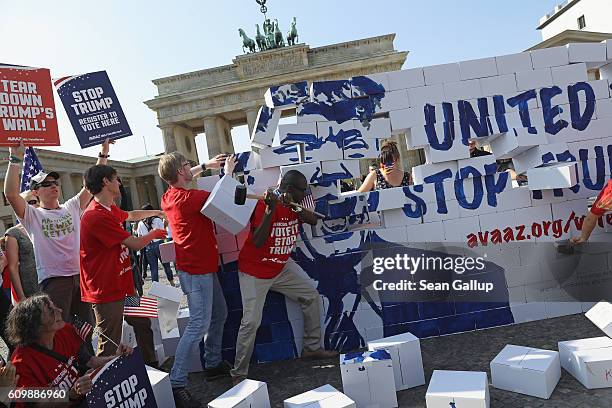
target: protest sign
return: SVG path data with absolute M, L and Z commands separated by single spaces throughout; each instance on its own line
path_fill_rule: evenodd
M 32 146 L 55 146 L 60 144 L 56 114 L 49 70 L 42 68 L 35 68 L 0 64 L 0 146 L 17 146 L 22 139 L 25 145 Z
M 103 143 L 106 138 L 117 139 L 132 135 L 132 133 L 106 71 L 101 71 L 82 75 L 65 77 L 53 81 L 80 144 L 82 148 L 88 147 Z
M 136 349 L 131 355 L 118 357 L 108 363 L 99 371 L 96 374 L 92 380 L 93 386 L 92 390 L 86 395 L 88 407 L 93 408 L 131 407 L 146 408 L 157 408 L 157 404 L 153 392 L 142 356 Z

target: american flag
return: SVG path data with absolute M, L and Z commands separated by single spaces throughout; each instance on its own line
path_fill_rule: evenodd
M 73 318 L 73 325 L 76 329 L 80 337 L 85 341 L 90 341 L 88 338 L 89 334 L 94 330 L 93 326 L 89 323 L 85 321 L 83 321 L 75 315 Z
M 305 194 L 301 204 L 303 207 L 310 210 L 314 210 L 315 206 L 315 205 L 311 189 L 308 187 L 304 194 Z
M 43 168 L 33 148 L 31 147 L 26 147 L 23 162 L 23 166 L 20 191 L 22 192 L 28 190 L 29 190 L 31 178 L 43 170 Z
M 138 296 L 129 296 L 125 298 L 124 309 L 124 316 L 158 318 L 157 300 L 156 298 L 145 296 L 140 297 Z

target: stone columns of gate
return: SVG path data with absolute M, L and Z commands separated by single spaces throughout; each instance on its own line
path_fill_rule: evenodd
M 162 133 L 164 145 L 165 153 L 169 153 L 177 151 L 177 145 L 174 133 L 175 125 L 173 124 L 166 125 L 160 126 Z
M 136 177 L 131 177 L 129 180 L 130 195 L 131 197 L 132 205 L 133 209 L 139 209 L 141 205 L 140 203 L 137 184 L 136 179 Z
M 60 176 L 61 187 L 63 195 L 65 201 L 71 198 L 76 194 L 74 188 L 71 177 L 70 173 L 66 172 L 62 172 L 61 171 Z
M 222 146 L 218 130 L 216 117 L 214 116 L 204 117 L 204 125 L 205 135 L 209 158 L 211 158 L 221 153 L 222 153 Z
M 245 112 L 247 117 L 247 121 L 249 132 L 249 137 L 251 136 L 256 123 L 257 117 L 259 110 L 259 108 L 249 108 L 245 110 Z

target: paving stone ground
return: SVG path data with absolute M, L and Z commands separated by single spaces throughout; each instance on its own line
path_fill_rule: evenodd
M 563 317 L 435 338 L 421 339 L 421 347 L 427 384 L 434 369 L 472 371 L 486 371 L 491 381 L 489 363 L 506 344 L 511 344 L 556 350 L 558 341 L 604 336 L 605 335 L 581 314 Z M 270 399 L 273 407 L 282 407 L 285 399 L 325 384 L 330 384 L 341 391 L 342 387 L 338 359 L 326 361 L 310 362 L 298 360 L 289 360 L 251 366 L 249 378 L 267 382 Z M 539 407 L 612 408 L 612 389 L 587 390 L 569 374 L 562 370 L 562 377 L 550 399 L 546 400 L 496 389 L 490 385 L 491 407 L 534 408 Z M 231 388 L 231 379 L 221 379 L 207 384 L 201 372 L 189 375 L 191 393 L 204 404 L 212 400 Z M 400 407 L 425 407 L 425 396 L 427 385 L 418 387 L 396 393 Z M 0 354 L 6 356 L 7 350 L 0 339 Z M 168 372 L 172 363 L 171 358 L 162 366 Z M 151 281 L 149 276 L 145 283 L 146 292 Z M 160 269 L 161 283 L 167 283 Z
M 556 350 L 558 341 L 602 336 L 604 334 L 582 315 L 569 316 L 466 333 L 420 340 L 426 379 L 426 385 L 435 369 L 471 371 L 485 371 L 491 381 L 489 363 L 506 344 L 511 344 Z M 273 407 L 282 407 L 284 399 L 328 383 L 342 391 L 342 386 L 338 361 L 334 359 L 329 361 L 307 362 L 299 360 L 283 361 L 251 366 L 250 378 L 267 382 L 270 399 Z M 546 400 L 496 389 L 490 385 L 491 407 L 535 408 L 537 407 L 608 408 L 612 407 L 612 389 L 587 390 L 569 374 L 562 370 L 562 377 L 550 399 Z M 232 387 L 228 378 L 206 384 L 202 372 L 190 375 L 190 392 L 203 403 L 207 403 Z M 425 396 L 427 385 L 418 387 L 396 393 L 400 407 L 425 407 Z

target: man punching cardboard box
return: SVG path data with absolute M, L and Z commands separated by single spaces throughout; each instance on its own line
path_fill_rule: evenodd
M 268 189 L 265 194 L 263 200 L 259 200 L 251 217 L 249 235 L 240 253 L 238 263 L 240 288 L 243 308 L 243 315 L 237 339 L 235 365 L 231 372 L 235 385 L 246 378 L 253 349 L 257 330 L 262 320 L 262 314 L 267 292 L 271 290 L 281 293 L 300 305 L 304 316 L 304 348 L 301 358 L 332 358 L 338 356 L 337 352 L 324 350 L 321 346 L 320 307 L 319 293 L 307 280 L 292 269 L 292 263 L 287 263 L 296 241 L 301 223 L 305 222 L 312 225 L 318 223 L 316 214 L 293 204 L 302 202 L 308 184 L 304 175 L 296 170 L 290 170 L 282 178 L 278 189 Z

